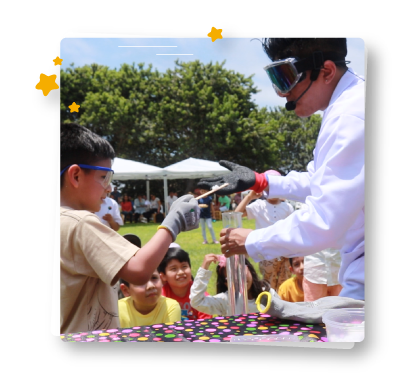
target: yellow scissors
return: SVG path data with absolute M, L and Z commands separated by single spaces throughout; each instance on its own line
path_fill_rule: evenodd
M 266 313 L 269 309 L 271 305 L 271 294 L 268 292 L 264 291 L 259 294 L 255 302 L 258 310 L 261 313 Z M 268 300 L 267 299 L 267 304 L 264 310 L 261 309 L 261 304 L 260 306 L 261 299 L 263 295 L 266 295 Z

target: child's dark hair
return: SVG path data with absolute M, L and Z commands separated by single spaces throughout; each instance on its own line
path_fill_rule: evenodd
M 107 159 L 115 159 L 115 153 L 113 148 L 109 142 L 91 131 L 85 127 L 77 124 L 61 124 L 60 149 L 61 157 L 60 168 L 60 172 L 67 166 L 75 164 L 83 164 L 92 165 L 97 162 Z M 90 172 L 90 170 L 82 169 L 86 172 Z M 61 178 L 61 187 L 63 183 L 63 178 Z
M 165 270 L 169 262 L 174 259 L 178 260 L 180 263 L 184 262 L 188 262 L 190 269 L 191 267 L 190 259 L 188 253 L 179 247 L 170 247 L 167 252 L 165 256 L 158 267 L 158 272 L 161 273 L 165 274 Z
M 120 283 L 125 285 L 125 286 L 129 287 L 129 282 L 126 281 L 121 278 L 120 279 Z M 122 294 L 122 299 L 124 297 Z M 159 270 L 157 269 L 156 269 L 157 271 Z M 121 299 L 120 296 L 119 299 Z
M 255 299 L 261 292 L 270 290 L 270 284 L 265 280 L 259 280 L 258 276 L 253 266 L 248 259 L 245 258 L 245 264 L 249 270 L 251 274 L 252 280 L 252 284 L 248 292 L 249 299 Z M 226 292 L 228 289 L 226 283 L 226 277 L 223 268 L 218 265 L 216 269 L 217 273 L 217 294 Z
M 139 237 L 137 235 L 128 233 L 123 236 L 125 239 L 133 244 L 138 247 L 141 248 L 141 241 Z M 125 286 L 129 287 L 129 283 L 121 278 L 120 279 L 120 283 L 125 285 Z M 119 288 L 119 299 L 123 298 L 124 296 L 122 293 L 122 292 Z
M 121 278 L 120 279 L 120 283 L 125 285 L 125 286 L 129 287 L 129 283 Z

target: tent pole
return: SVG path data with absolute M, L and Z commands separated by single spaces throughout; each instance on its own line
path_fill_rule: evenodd
M 169 212 L 168 209 L 167 196 L 168 198 L 168 188 L 167 179 L 165 175 L 164 178 L 164 203 L 165 207 L 164 210 L 166 215 Z
M 150 199 L 149 190 L 149 180 L 146 180 L 146 191 L 147 201 L 151 200 Z

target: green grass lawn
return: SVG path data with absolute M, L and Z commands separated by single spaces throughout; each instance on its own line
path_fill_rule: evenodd
M 221 254 L 221 246 L 218 244 L 202 244 L 203 240 L 201 233 L 201 229 L 199 226 L 199 229 L 188 232 L 183 232 L 177 236 L 176 243 L 180 245 L 182 249 L 188 252 L 190 257 L 192 274 L 194 278 L 198 269 L 202 263 L 205 255 L 210 253 Z M 155 233 L 159 224 L 157 223 L 150 223 L 146 224 L 140 223 L 127 223 L 119 229 L 118 233 L 122 235 L 129 233 L 135 234 L 142 240 L 142 246 L 148 242 Z M 212 263 L 209 269 L 214 272 L 207 289 L 208 293 L 212 295 L 216 295 L 216 274 L 215 272 L 216 264 Z M 219 234 L 223 227 L 222 225 L 222 221 L 216 221 L 213 226 L 218 242 L 219 240 Z M 255 229 L 255 220 L 247 220 L 247 218 L 243 218 L 243 228 Z M 254 266 L 260 277 L 258 263 L 256 266 L 252 259 L 249 259 Z M 209 243 L 211 240 L 211 236 L 207 228 L 206 229 L 207 235 Z

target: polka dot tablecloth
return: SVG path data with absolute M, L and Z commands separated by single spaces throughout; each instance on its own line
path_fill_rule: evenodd
M 327 342 L 325 324 L 306 324 L 294 321 L 280 319 L 261 313 L 259 314 L 250 314 L 237 316 L 223 317 L 193 321 L 189 320 L 182 322 L 159 324 L 148 326 L 114 329 L 108 329 L 85 332 L 73 333 L 65 334 L 61 335 L 61 339 L 66 342 L 220 342 L 230 342 L 231 336 L 248 335 L 294 335 L 298 337 L 300 342 Z

